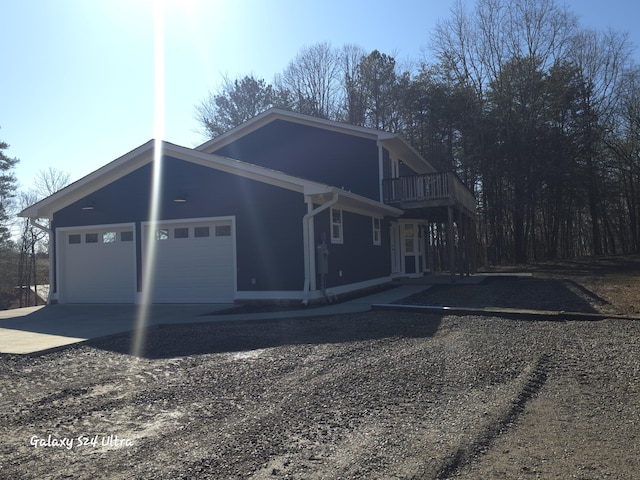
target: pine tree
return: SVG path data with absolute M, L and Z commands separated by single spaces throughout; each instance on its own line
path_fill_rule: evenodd
M 11 234 L 9 226 L 10 221 L 9 206 L 16 193 L 17 185 L 17 181 L 13 171 L 14 167 L 20 161 L 16 158 L 10 158 L 3 152 L 10 146 L 6 143 L 0 140 L 0 247 L 10 241 Z

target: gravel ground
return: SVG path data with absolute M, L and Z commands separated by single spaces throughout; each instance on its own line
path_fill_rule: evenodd
M 629 320 L 582 322 L 527 321 L 511 318 L 438 316 L 415 313 L 372 312 L 324 318 L 154 327 L 148 330 L 145 356 L 136 359 L 129 354 L 130 335 L 113 336 L 36 357 L 0 355 L 0 477 L 10 479 L 107 478 L 174 479 L 349 479 L 520 478 L 633 479 L 640 469 L 640 363 L 640 323 Z M 561 290 L 541 284 L 525 297 L 548 298 Z M 495 298 L 510 298 L 504 287 L 485 285 Z M 568 298 L 548 299 L 549 305 L 563 305 Z M 589 295 L 570 300 L 589 306 Z
M 424 292 L 405 299 L 398 303 L 421 305 L 431 305 L 465 307 L 492 307 L 587 313 L 599 313 L 610 303 L 573 281 L 564 279 L 552 279 L 528 277 L 508 277 L 490 277 L 479 285 L 435 285 Z

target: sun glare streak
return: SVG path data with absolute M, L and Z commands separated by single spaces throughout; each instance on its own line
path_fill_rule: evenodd
M 154 112 L 153 129 L 154 143 L 152 169 L 152 179 L 149 209 L 149 221 L 146 232 L 143 233 L 144 250 L 141 297 L 138 308 L 131 352 L 135 357 L 140 357 L 143 352 L 146 328 L 148 324 L 151 304 L 153 300 L 152 296 L 155 260 L 155 235 L 159 214 L 159 206 L 161 201 L 162 163 L 164 131 L 165 127 L 165 63 L 164 32 L 164 13 L 162 1 L 153 1 L 154 61 Z

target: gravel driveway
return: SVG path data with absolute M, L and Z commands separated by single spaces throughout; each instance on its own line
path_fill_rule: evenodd
M 569 478 L 637 478 L 640 418 L 640 323 L 627 320 L 588 322 L 525 321 L 512 318 L 436 316 L 416 313 L 372 312 L 322 318 L 154 327 L 149 329 L 144 358 L 129 356 L 130 335 L 118 335 L 36 357 L 0 355 L 0 477 L 14 479 L 101 478 L 126 479 L 294 479 Z

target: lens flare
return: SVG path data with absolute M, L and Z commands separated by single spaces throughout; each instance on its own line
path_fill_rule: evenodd
M 135 329 L 131 349 L 132 355 L 139 357 L 143 354 L 146 330 L 148 324 L 152 299 L 155 258 L 155 233 L 158 220 L 161 195 L 163 145 L 165 122 L 165 77 L 164 18 L 163 1 L 153 1 L 154 46 L 154 111 L 153 130 L 154 142 L 152 168 L 152 178 L 149 211 L 149 220 L 146 230 L 142 232 L 142 240 L 144 244 L 144 251 L 142 279 L 142 290 L 136 317 Z

